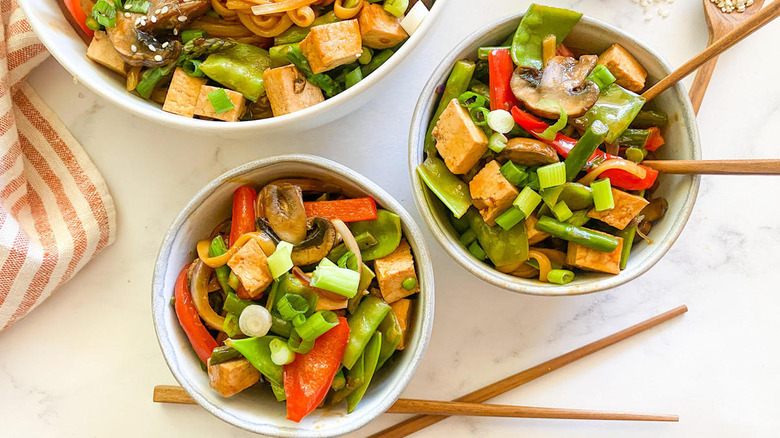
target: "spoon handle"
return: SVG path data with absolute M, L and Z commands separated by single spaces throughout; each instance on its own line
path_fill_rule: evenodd
M 749 159 L 747 160 L 648 160 L 642 162 L 643 165 L 650 167 L 660 172 L 668 174 L 695 174 L 718 175 L 780 175 L 780 159 Z

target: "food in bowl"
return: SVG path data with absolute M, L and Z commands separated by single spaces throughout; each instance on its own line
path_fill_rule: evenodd
M 322 404 L 335 405 L 346 401 L 349 414 L 356 408 L 379 368 L 392 366 L 396 352 L 406 348 L 405 336 L 420 288 L 412 252 L 403 234 L 399 215 L 378 207 L 372 197 L 348 198 L 337 185 L 313 179 L 278 179 L 259 188 L 240 186 L 233 195 L 232 218 L 218 224 L 207 238 L 197 243 L 198 258 L 182 269 L 173 289 L 176 316 L 193 349 L 206 368 L 211 389 L 228 398 L 264 380 L 279 401 L 286 401 L 287 419 L 298 422 Z
M 417 168 L 418 175 L 433 194 L 432 201 L 444 204 L 460 241 L 474 257 L 509 275 L 563 285 L 573 280 L 578 271 L 593 271 L 617 275 L 625 268 L 634 240 L 645 238 L 653 223 L 662 218 L 668 205 L 663 198 L 651 196 L 656 187 L 658 172 L 640 163 L 664 144 L 662 133 L 668 122 L 666 114 L 648 108 L 639 93 L 644 88 L 647 74 L 642 65 L 618 43 L 601 53 L 577 53 L 577 47 L 565 46 L 565 38 L 582 17 L 578 12 L 532 4 L 513 33 L 494 47 L 480 47 L 472 58 L 456 62 L 441 93 L 441 98 L 431 118 L 424 142 L 425 160 Z
M 84 12 L 70 4 L 73 18 L 92 38 L 87 51 L 88 58 L 126 78 L 126 90 L 162 105 L 162 110 L 185 117 L 236 122 L 280 116 L 313 106 L 348 89 L 376 70 L 395 53 L 419 25 L 427 10 L 421 2 L 402 0 L 367 1 L 363 0 L 211 0 L 89 0 L 82 2 Z

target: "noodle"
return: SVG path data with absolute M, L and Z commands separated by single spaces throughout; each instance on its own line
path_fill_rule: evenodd
M 537 261 L 539 265 L 539 282 L 547 282 L 547 276 L 550 270 L 552 269 L 550 260 L 546 255 L 540 252 L 532 249 L 529 253 L 529 257 Z
M 222 17 L 227 18 L 235 18 L 237 13 L 227 8 L 227 6 L 222 4 L 221 0 L 211 0 L 212 7 L 214 11 Z
M 641 180 L 646 177 L 646 172 L 645 168 L 627 160 L 617 159 L 610 159 L 605 161 L 589 172 L 581 179 L 577 181 L 579 184 L 588 185 L 592 182 L 602 173 L 611 169 L 621 169 L 632 174 Z
M 294 24 L 300 27 L 307 27 L 311 26 L 313 22 L 317 15 L 313 9 L 309 6 L 304 6 L 293 11 L 287 11 L 287 16 L 292 20 Z
M 238 18 L 244 26 L 257 35 L 264 37 L 273 37 L 279 35 L 293 25 L 292 21 L 286 14 L 278 15 L 254 16 L 242 12 L 238 14 Z
M 253 37 L 253 33 L 239 22 L 235 21 L 224 20 L 212 17 L 200 17 L 189 26 L 189 29 L 196 29 L 205 31 L 210 37 L 225 38 L 230 38 Z
M 134 66 L 128 70 L 127 74 L 126 83 L 126 91 L 132 91 L 136 88 L 140 78 L 141 66 Z
M 355 7 L 348 8 L 343 5 L 344 0 L 336 0 L 333 6 L 333 10 L 336 16 L 341 19 L 350 19 L 358 15 L 363 5 L 363 0 L 357 0 Z
M 204 240 L 197 243 L 197 251 L 199 259 L 207 266 L 211 268 L 215 268 L 225 265 L 241 248 L 245 244 L 250 240 L 254 239 L 261 247 L 264 253 L 269 257 L 275 250 L 275 245 L 271 239 L 266 233 L 256 232 L 249 232 L 251 233 L 242 234 L 230 248 L 222 255 L 214 257 L 209 257 L 209 248 L 212 241 Z

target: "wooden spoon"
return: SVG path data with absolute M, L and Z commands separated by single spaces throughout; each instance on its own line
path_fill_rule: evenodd
M 746 8 L 744 12 L 738 12 L 724 13 L 710 0 L 703 0 L 703 6 L 707 25 L 709 32 L 709 37 L 708 46 L 723 36 L 759 11 L 764 4 L 764 0 L 754 0 L 754 4 Z M 697 114 L 702 103 L 706 91 L 717 62 L 718 58 L 717 56 L 699 68 L 689 92 L 689 96 L 695 113 Z
M 666 174 L 696 174 L 719 175 L 780 175 L 780 159 L 747 159 L 743 160 L 645 160 L 641 164 L 649 167 Z

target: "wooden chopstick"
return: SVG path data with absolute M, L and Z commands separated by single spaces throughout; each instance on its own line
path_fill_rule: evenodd
M 780 159 L 747 159 L 745 160 L 652 160 L 642 161 L 641 164 L 650 167 L 663 173 L 672 174 L 699 174 L 722 175 L 780 175 Z
M 646 421 L 679 422 L 678 416 L 665 414 L 644 414 L 541 407 L 502 405 L 411 399 L 399 399 L 388 409 L 387 413 L 440 415 L 453 416 L 476 416 L 520 418 L 568 419 L 591 420 Z M 153 401 L 161 403 L 187 404 L 192 405 L 196 404 L 183 388 L 178 386 L 159 385 L 154 388 Z
M 481 403 L 538 378 L 589 355 L 683 314 L 688 310 L 687 306 L 683 305 L 671 310 L 567 353 L 472 392 L 455 400 L 459 402 Z M 447 418 L 445 415 L 422 415 L 413 417 L 368 437 L 375 438 L 404 437 Z
M 780 1 L 774 1 L 739 26 L 729 32 L 709 46 L 703 51 L 671 73 L 642 94 L 648 101 L 652 99 L 667 89 L 693 72 L 708 61 L 717 56 L 757 30 L 776 18 L 780 15 Z

